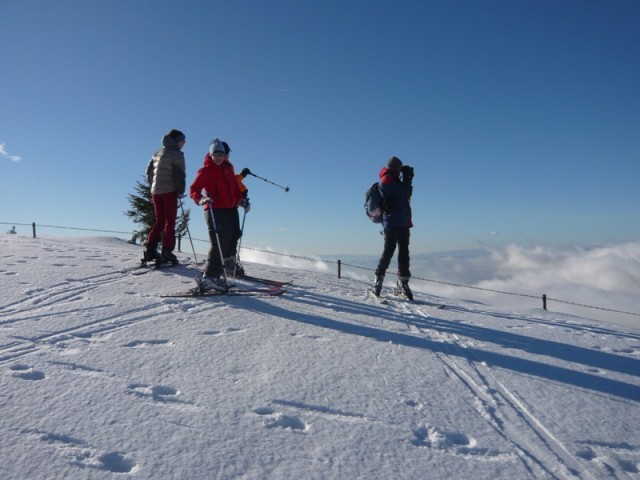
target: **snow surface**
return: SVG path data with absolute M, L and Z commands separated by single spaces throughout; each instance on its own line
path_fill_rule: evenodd
M 281 267 L 246 264 L 247 273 L 295 281 L 283 297 L 163 298 L 159 295 L 191 288 L 197 269 L 189 266 L 137 275 L 129 270 L 141 257 L 141 248 L 113 238 L 31 238 L 0 234 L 0 477 L 4 479 L 105 479 L 129 477 L 147 479 L 640 479 L 640 330 L 536 309 L 501 309 L 459 299 L 439 299 L 419 292 L 416 304 L 392 298 L 386 307 L 367 297 L 365 282 Z

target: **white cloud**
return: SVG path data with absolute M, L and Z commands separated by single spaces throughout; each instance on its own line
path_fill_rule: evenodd
M 4 143 L 0 143 L 0 158 L 5 158 L 11 161 L 15 162 L 19 162 L 21 159 L 21 157 L 14 155 L 9 155 L 6 150 L 5 148 L 5 144 Z
M 542 294 L 547 294 L 550 310 L 563 313 L 573 313 L 585 317 L 637 326 L 638 316 L 629 316 L 618 312 L 630 312 L 640 314 L 640 242 L 587 248 L 578 246 L 545 246 L 525 247 L 512 244 L 497 248 L 465 252 L 418 255 L 412 257 L 411 268 L 414 278 L 411 283 L 414 291 L 442 297 L 450 301 L 457 299 L 476 301 L 500 307 L 521 307 L 542 308 Z M 338 273 L 335 262 L 315 258 L 291 256 L 287 253 L 276 254 L 262 249 L 242 249 L 242 260 L 332 274 Z M 378 256 L 343 256 L 342 276 L 370 283 Z M 395 281 L 395 255 L 387 275 L 387 287 Z M 595 308 L 585 308 L 578 305 L 587 305 Z
M 317 258 L 305 257 L 289 254 L 286 252 L 276 252 L 270 249 L 257 249 L 249 247 L 243 247 L 241 254 L 241 259 L 246 261 L 269 265 L 278 266 L 289 268 L 326 273 L 331 272 L 331 268 L 324 260 Z
M 476 286 L 498 292 L 509 292 L 533 295 L 547 294 L 550 298 L 560 300 L 551 303 L 551 309 L 604 320 L 621 317 L 637 327 L 637 317 L 621 315 L 611 312 L 573 307 L 571 303 L 622 311 L 640 313 L 640 242 L 594 247 L 593 248 L 540 246 L 529 248 L 513 245 L 506 246 L 500 249 L 491 250 L 491 255 L 477 258 L 484 269 L 484 276 L 476 270 Z M 510 305 L 536 305 L 531 299 L 488 292 L 460 291 L 447 293 L 493 304 Z
M 514 245 L 510 245 L 501 250 L 492 250 L 492 259 L 496 262 L 495 269 L 500 272 L 500 278 L 510 281 L 521 279 L 523 285 L 535 286 L 561 282 L 577 286 L 582 286 L 606 292 L 626 293 L 640 295 L 640 243 L 628 243 L 587 249 L 580 247 L 565 248 L 555 247 L 541 247 L 525 248 Z

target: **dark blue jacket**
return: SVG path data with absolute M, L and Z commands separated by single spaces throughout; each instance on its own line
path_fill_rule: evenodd
M 400 180 L 400 171 L 391 171 L 388 167 L 383 167 L 379 174 L 380 180 L 379 184 L 381 193 L 383 198 L 383 228 L 387 228 L 404 227 L 409 228 L 413 227 L 410 200 L 412 189 L 410 182 L 404 182 Z

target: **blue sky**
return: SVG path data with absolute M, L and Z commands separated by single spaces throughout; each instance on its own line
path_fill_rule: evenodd
M 253 207 L 247 217 L 244 243 L 299 254 L 379 254 L 383 240 L 363 212 L 363 193 L 392 154 L 415 167 L 413 253 L 425 253 L 499 244 L 604 244 L 640 239 L 640 1 L 441 1 L 353 0 L 308 2 L 288 0 L 184 1 L 1 0 L 0 5 L 1 104 L 0 109 L 0 221 L 128 231 L 134 226 L 122 213 L 129 207 L 127 199 L 164 133 L 175 127 L 185 132 L 188 184 L 192 181 L 214 136 L 230 142 L 233 162 L 290 189 L 285 191 L 249 176 L 247 180 Z M 193 236 L 207 239 L 200 208 L 187 199 Z M 51 235 L 77 234 L 61 230 L 46 230 Z

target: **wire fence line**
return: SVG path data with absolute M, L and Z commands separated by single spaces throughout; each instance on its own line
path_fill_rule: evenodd
M 504 291 L 438 280 L 413 276 L 411 280 L 416 280 L 459 288 L 463 288 L 505 295 L 536 299 L 542 299 L 543 303 L 543 307 L 546 311 L 548 301 L 585 308 L 640 317 L 640 313 L 631 312 L 589 305 L 549 297 L 545 294 L 537 296 L 535 295 Z M 312 262 L 316 263 L 321 262 L 337 265 L 338 273 L 338 278 L 341 278 L 341 270 L 343 266 L 347 267 L 372 272 L 376 271 L 371 268 L 345 263 L 340 260 L 330 260 L 290 254 L 268 250 L 266 250 L 243 246 L 243 249 L 279 256 Z M 90 228 L 86 228 L 38 224 L 37 227 L 91 232 L 125 234 L 133 236 L 134 231 L 122 231 Z M 33 237 L 36 238 L 36 223 L 0 222 L 0 225 L 25 226 L 31 226 L 33 231 Z M 209 244 L 210 240 L 206 240 L 195 238 L 191 240 Z M 181 237 L 177 237 L 179 246 Z

